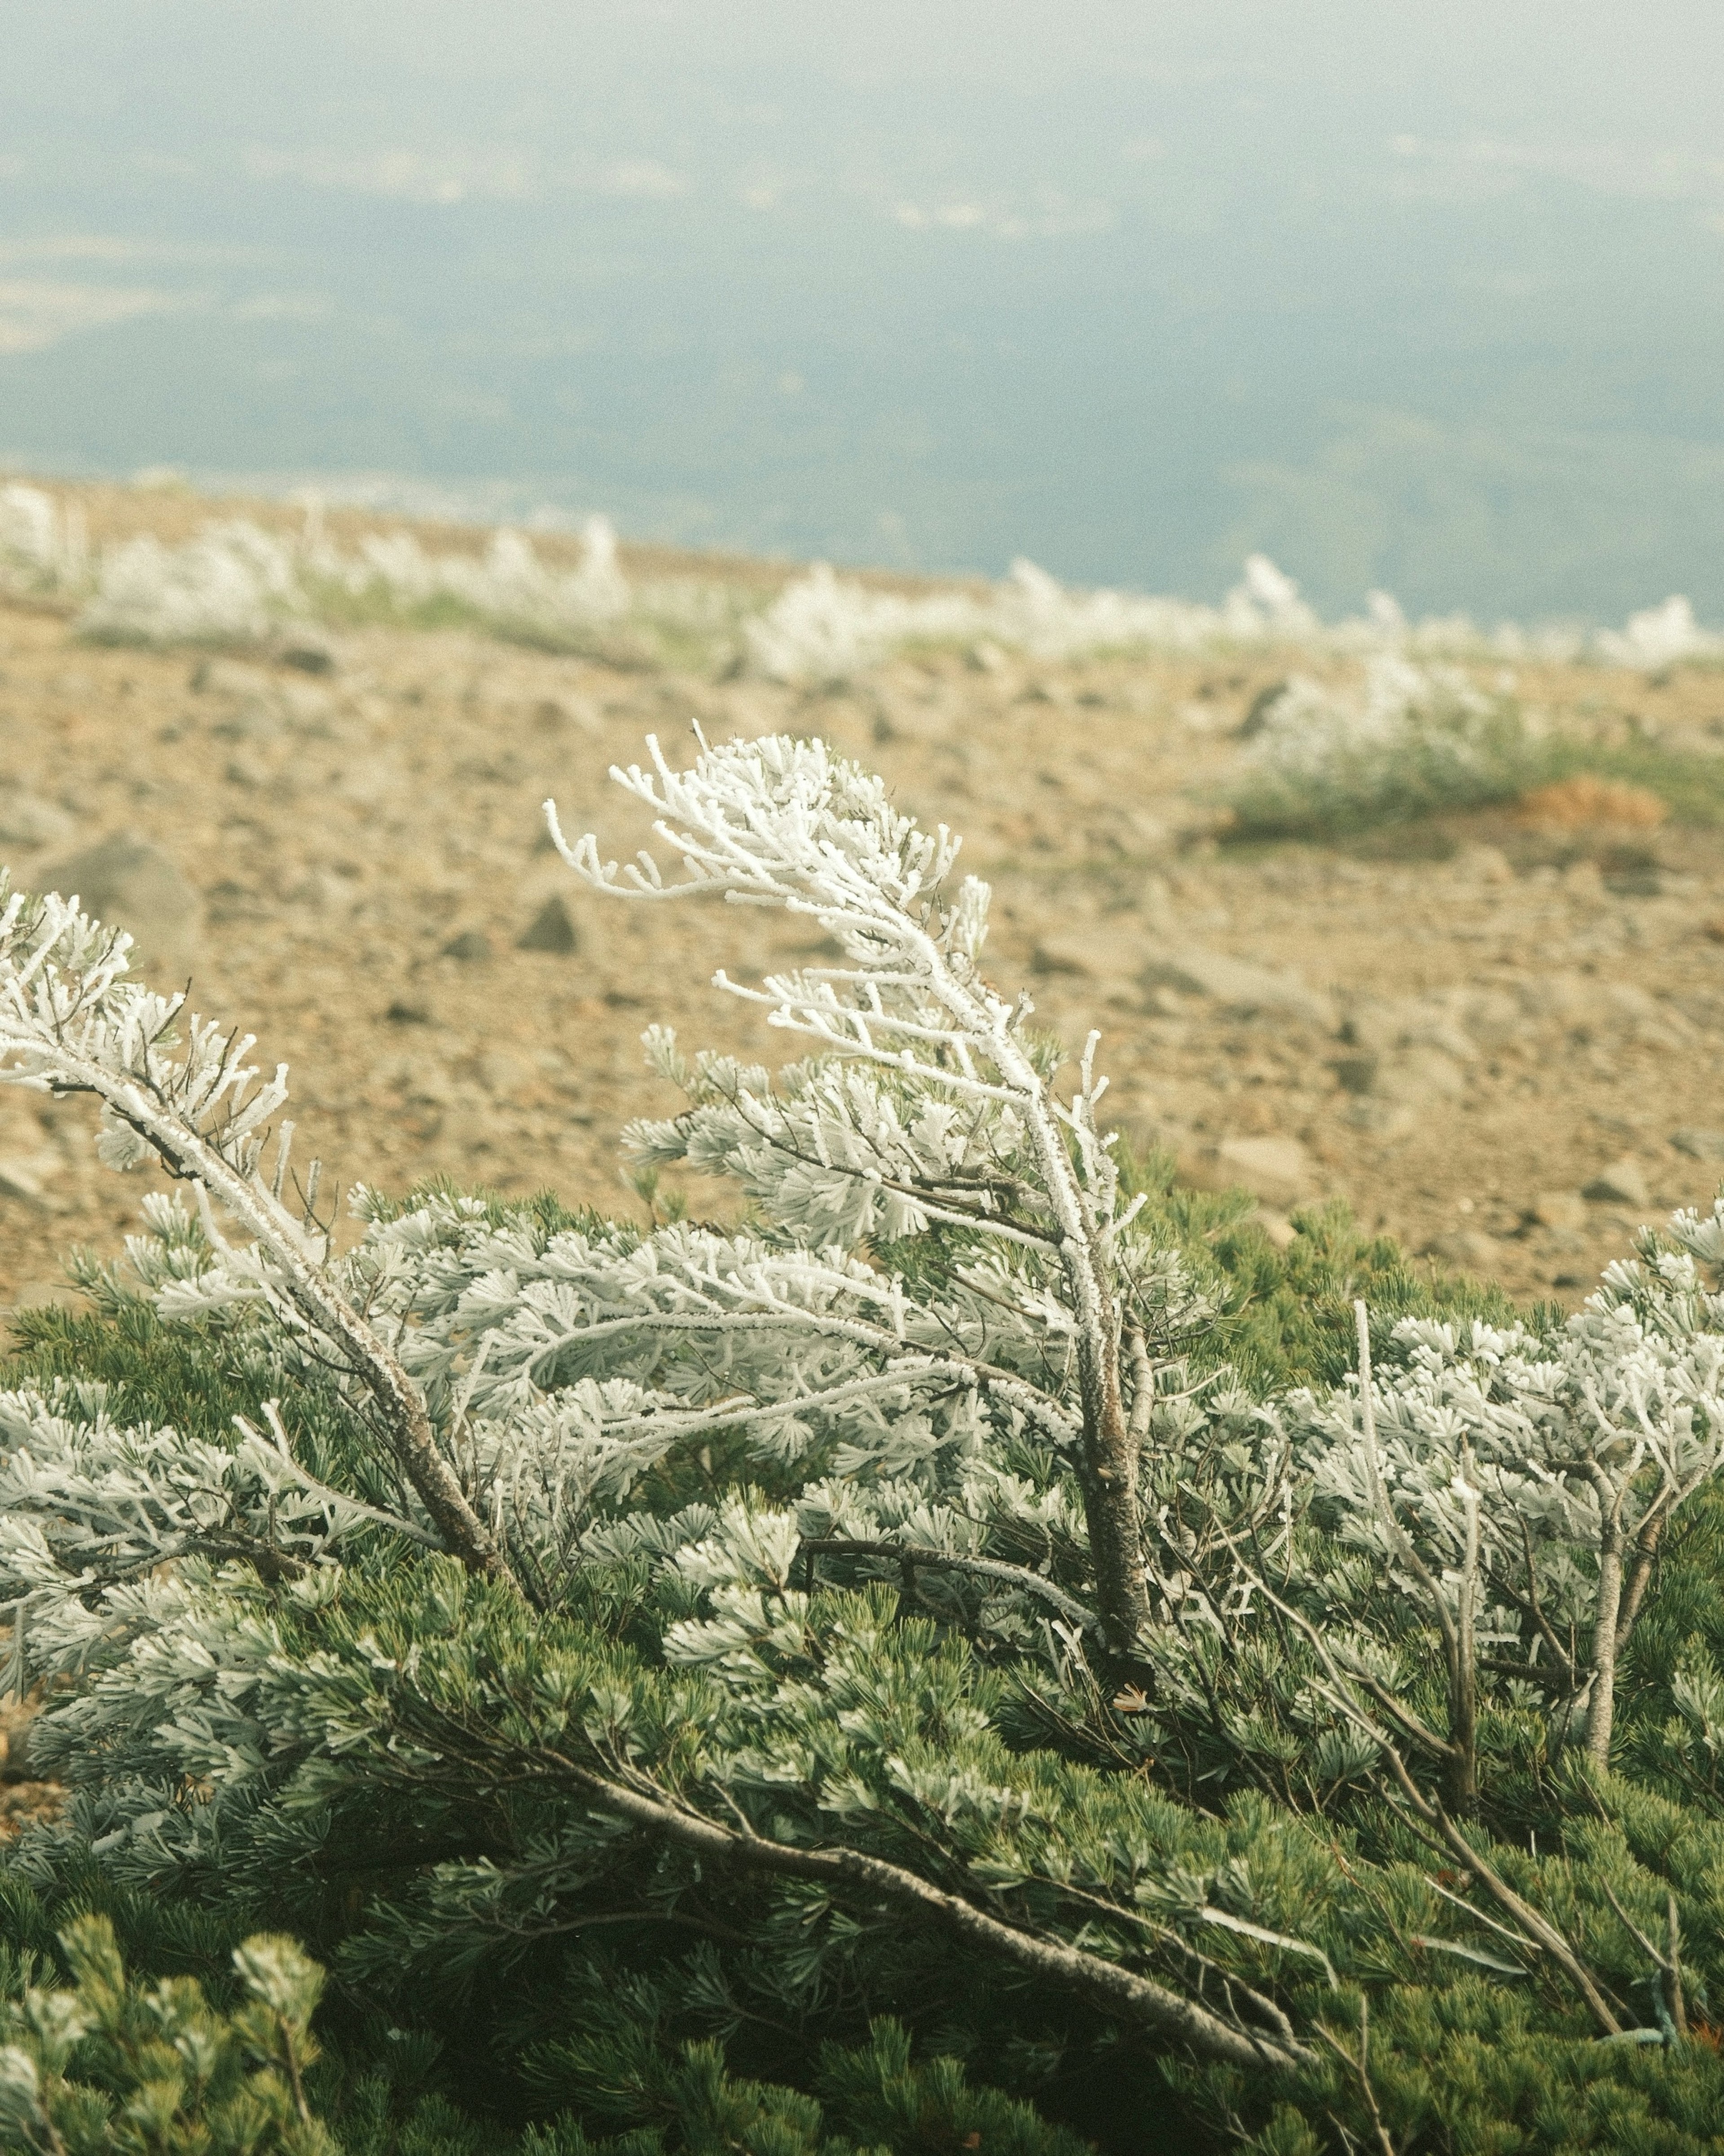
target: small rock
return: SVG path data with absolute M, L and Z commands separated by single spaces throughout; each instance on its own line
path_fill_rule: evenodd
M 1034 946 L 1029 966 L 1033 973 L 1042 976 L 1061 974 L 1087 977 L 1093 972 L 1093 951 L 1079 937 L 1054 936 L 1045 938 Z
M 1438 1101 L 1451 1101 L 1462 1097 L 1467 1087 L 1465 1074 L 1451 1057 L 1434 1048 L 1416 1048 L 1378 1061 L 1370 1091 L 1385 1099 L 1415 1107 Z
M 1260 1204 L 1249 1217 L 1249 1223 L 1259 1228 L 1276 1251 L 1285 1251 L 1296 1239 L 1298 1231 L 1284 1214 Z
M 579 948 L 579 934 L 565 899 L 554 894 L 546 901 L 529 926 L 517 939 L 518 949 L 557 955 L 573 955 Z
M 1215 1147 L 1214 1163 L 1226 1183 L 1244 1187 L 1270 1206 L 1286 1206 L 1311 1194 L 1316 1179 L 1311 1163 L 1302 1144 L 1295 1137 L 1278 1135 L 1229 1138 Z
M 1361 1052 L 1361 1058 L 1368 1060 L 1374 1070 L 1376 1059 L 1401 1044 L 1403 1012 L 1395 1004 L 1368 998 L 1354 1004 L 1341 1028 L 1342 1038 Z
M 1537 1194 L 1528 1209 L 1528 1217 L 1534 1224 L 1560 1230 L 1573 1230 L 1583 1226 L 1586 1219 L 1585 1203 L 1578 1193 L 1573 1191 L 1551 1191 Z
M 1279 1016 L 1333 1031 L 1337 1019 L 1330 998 L 1312 990 L 1294 975 L 1274 972 L 1228 955 L 1187 947 L 1157 952 L 1139 970 L 1138 979 L 1147 991 L 1162 986 L 1205 997 L 1242 1015 Z
M 461 961 L 472 963 L 487 961 L 493 953 L 489 937 L 482 932 L 469 929 L 456 935 L 443 946 L 443 955 Z
M 1616 982 L 1605 985 L 1601 999 L 1606 1015 L 1626 1024 L 1639 1038 L 1662 1045 L 1674 1045 L 1691 1029 L 1681 1014 L 1634 983 Z
M 1515 992 L 1525 1013 L 1530 1017 L 1573 1023 L 1592 1015 L 1599 1000 L 1596 984 L 1578 973 L 1535 973 L 1516 983 Z
M 1457 1025 L 1439 1014 L 1421 1018 L 1408 1026 L 1404 1038 L 1407 1046 L 1434 1050 L 1454 1062 L 1462 1064 L 1476 1061 L 1480 1050 L 1472 1038 Z
M 440 1065 L 425 1057 L 403 1056 L 380 1069 L 379 1075 L 382 1083 L 399 1090 L 404 1100 L 410 1103 L 435 1106 L 448 1106 L 457 1099 L 457 1092 L 448 1074 Z
M 33 795 L 14 791 L 0 798 L 0 844 L 18 847 L 32 847 L 65 841 L 74 829 L 72 819 L 62 809 Z
M 153 974 L 169 982 L 183 979 L 195 963 L 202 911 L 198 896 L 167 853 L 134 834 L 121 831 L 39 872 L 38 886 L 79 896 L 87 914 L 128 931 L 136 940 L 133 966 L 146 980 Z
M 491 1096 L 505 1096 L 517 1093 L 532 1082 L 532 1073 L 518 1056 L 498 1050 L 483 1051 L 475 1060 L 474 1071 L 485 1091 Z
M 1491 885 L 1501 885 L 1513 882 L 1516 873 L 1508 858 L 1498 849 L 1485 844 L 1463 849 L 1453 860 L 1454 872 L 1473 880 Z
M 591 735 L 603 732 L 602 720 L 588 701 L 580 697 L 567 694 L 540 699 L 532 709 L 535 727 L 541 732 L 556 733 L 572 723 Z
M 1426 1246 L 1428 1253 L 1452 1265 L 1475 1271 L 1490 1271 L 1495 1268 L 1501 1256 L 1501 1247 L 1496 1239 L 1479 1229 L 1465 1229 L 1447 1232 L 1433 1239 Z
M 246 698 L 267 696 L 271 685 L 269 675 L 261 667 L 222 659 L 203 660 L 192 671 L 187 685 L 192 691 Z
M 1593 1202 L 1614 1203 L 1639 1208 L 1650 1206 L 1651 1199 L 1643 1170 L 1632 1156 L 1624 1156 L 1607 1167 L 1583 1188 L 1583 1197 Z
M 1672 1132 L 1670 1142 L 1680 1151 L 1696 1160 L 1705 1162 L 1724 1161 L 1724 1132 L 1688 1127 Z
M 336 664 L 335 654 L 329 645 L 319 639 L 300 635 L 283 646 L 279 655 L 283 665 L 309 675 L 326 675 L 334 671 Z
M 423 1001 L 397 998 L 388 1007 L 385 1014 L 389 1022 L 398 1024 L 428 1024 L 433 1022 L 433 1014 L 428 1004 Z
M 1663 894 L 1668 886 L 1665 872 L 1654 864 L 1625 868 L 1604 878 L 1605 889 L 1617 896 L 1641 897 L 1655 897 Z
M 1583 899 L 1602 899 L 1604 895 L 1603 875 L 1596 861 L 1583 858 L 1569 863 L 1562 871 L 1561 881 L 1564 889 L 1572 896 Z
M 281 712 L 275 703 L 268 698 L 254 696 L 245 700 L 234 707 L 228 715 L 212 723 L 210 732 L 218 738 L 236 742 L 266 742 L 281 739 L 285 731 Z
M 308 739 L 327 739 L 334 737 L 332 721 L 336 707 L 329 691 L 309 681 L 294 681 L 283 684 L 278 694 L 289 731 L 299 737 Z
M 0 1156 L 0 1196 L 30 1201 L 38 1201 L 44 1194 L 43 1163 L 37 1157 Z
M 1409 1135 L 1418 1126 L 1419 1118 L 1414 1107 L 1404 1102 L 1373 1096 L 1358 1098 L 1348 1105 L 1344 1119 L 1350 1127 L 1387 1144 Z
M 1526 1031 L 1525 1020 L 1513 998 L 1498 988 L 1475 988 L 1465 992 L 1457 1004 L 1458 1024 L 1464 1028 L 1465 1037 L 1476 1048 L 1496 1049 L 1523 1038 Z

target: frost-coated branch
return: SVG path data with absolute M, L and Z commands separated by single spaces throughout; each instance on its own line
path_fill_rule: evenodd
M 929 834 L 890 806 L 883 782 L 813 742 L 780 737 L 702 748 L 691 770 L 674 771 L 654 739 L 650 769 L 613 770 L 620 784 L 657 813 L 656 832 L 681 858 L 685 880 L 669 884 L 650 855 L 624 869 L 602 859 L 592 834 L 569 845 L 548 803 L 550 829 L 565 861 L 597 891 L 646 900 L 705 892 L 810 916 L 838 942 L 846 964 L 768 978 L 760 990 L 740 989 L 721 973 L 715 984 L 767 1005 L 772 1024 L 813 1039 L 836 1066 L 788 1106 L 764 1083 L 712 1084 L 693 1112 L 702 1150 L 726 1142 L 758 1179 L 799 1183 L 802 1209 L 854 1216 L 861 1183 L 889 1235 L 917 1232 L 937 1223 L 964 1227 L 984 1240 L 1049 1245 L 1067 1318 L 1082 1433 L 1080 1466 L 1106 1649 L 1118 1663 L 1130 1663 L 1150 1622 L 1138 1502 L 1138 1454 L 1122 1389 L 1116 1174 L 1094 1111 L 1106 1083 L 1094 1074 L 1095 1036 L 1086 1045 L 1074 1101 L 1061 1102 L 1024 1030 L 1028 998 L 1008 1004 L 978 973 L 989 893 L 972 877 L 947 896 L 958 843 L 943 826 Z M 1014 1186 L 1029 1192 L 1018 1214 L 988 1193 L 954 1206 L 952 1171 L 982 1168 L 978 1142 L 1011 1159 Z M 653 1132 L 662 1153 L 675 1139 Z
M 128 979 L 130 937 L 89 919 L 74 898 L 13 893 L 0 870 L 0 1080 L 59 1094 L 88 1093 L 102 1101 L 104 1131 L 98 1147 L 108 1164 L 127 1168 L 153 1152 L 172 1174 L 196 1186 L 212 1237 L 221 1239 L 207 1205 L 213 1200 L 253 1242 L 250 1268 L 254 1290 L 331 1347 L 371 1399 L 389 1446 L 449 1548 L 475 1570 L 506 1576 L 507 1564 L 436 1446 L 422 1399 L 394 1354 L 336 1284 L 328 1266 L 329 1240 L 310 1216 L 296 1219 L 279 1194 L 286 1177 L 286 1138 L 270 1181 L 259 1170 L 269 1122 L 288 1098 L 285 1065 L 264 1084 L 244 1059 L 254 1043 L 189 1013 L 183 993 L 166 998 Z

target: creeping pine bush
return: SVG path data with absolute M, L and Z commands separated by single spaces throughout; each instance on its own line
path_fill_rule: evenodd
M 321 1987 L 320 1974 L 292 1942 L 261 1936 L 247 1940 L 231 1957 L 243 1998 L 231 2014 L 213 2010 L 194 1979 L 171 1978 L 147 1989 L 127 1980 L 110 1922 L 91 1916 L 73 1923 L 59 1942 L 75 1983 L 64 1990 L 27 1984 L 0 2009 L 0 2148 L 89 2156 L 147 2150 L 166 2156 L 333 2156 L 335 2143 L 310 2110 L 305 2075 L 319 2054 L 309 2026 Z
M 1520 1317 L 1497 1297 L 1420 1283 L 1392 1249 L 1317 1213 L 1278 1255 L 1230 1201 L 1179 1194 L 1114 1141 L 1093 1034 L 1073 1065 L 984 968 L 989 893 L 867 773 L 813 742 L 774 737 L 621 772 L 679 870 L 553 834 L 573 875 L 615 903 L 763 903 L 805 918 L 833 955 L 753 985 L 718 978 L 803 1051 L 777 1072 L 648 1035 L 649 1060 L 684 1104 L 625 1133 L 644 1190 L 691 1169 L 734 1190 L 733 1225 L 654 1210 L 647 1225 L 447 1188 L 357 1194 L 360 1240 L 338 1254 L 314 1169 L 295 1170 L 285 1073 L 255 1070 L 247 1038 L 131 978 L 126 938 L 52 893 L 0 903 L 0 1069 L 13 1082 L 99 1101 L 105 1160 L 164 1162 L 188 1195 L 151 1200 L 121 1262 L 77 1262 L 91 1309 L 28 1313 L 0 1403 L 0 1589 L 17 1686 L 39 1701 L 30 1751 L 66 1787 L 64 1810 L 22 1834 L 0 1874 L 16 1993 L 91 1966 L 74 1919 L 105 1917 L 143 1983 L 200 1981 L 136 2013 L 187 2018 L 219 2051 L 239 1945 L 257 1932 L 292 1934 L 327 1972 L 306 2111 L 350 2150 L 1020 2149 L 1470 2152 L 1716 2151 L 1724 2133 L 1724 1206 L 1645 1234 L 1576 1317 Z M 59 2089 L 118 2144 L 145 2097 L 23 1999 L 16 2087 Z M 223 2092 L 279 2070 L 236 2019 Z

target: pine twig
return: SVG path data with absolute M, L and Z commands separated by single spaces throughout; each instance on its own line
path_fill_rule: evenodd
M 1373 2138 L 1382 2156 L 1399 2156 L 1383 2117 L 1369 2072 L 1368 1999 L 1362 1994 L 1360 2000 L 1359 2036 L 1357 2056 L 1343 2045 L 1326 2025 L 1318 2023 L 1316 2033 L 1342 2061 L 1357 2082 L 1372 2123 Z

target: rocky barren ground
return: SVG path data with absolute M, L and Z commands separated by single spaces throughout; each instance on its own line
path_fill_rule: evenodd
M 808 926 L 714 905 L 625 908 L 582 891 L 546 846 L 539 803 L 553 794 L 570 835 L 597 827 L 609 855 L 644 843 L 645 818 L 606 778 L 654 732 L 679 756 L 697 718 L 711 737 L 813 731 L 884 772 L 904 806 L 966 834 L 965 864 L 997 887 L 990 972 L 1075 1046 L 1097 1024 L 1117 1117 L 1139 1145 L 1164 1145 L 1191 1180 L 1250 1186 L 1277 1235 L 1301 1203 L 1332 1196 L 1442 1263 L 1496 1276 L 1516 1296 L 1577 1301 L 1641 1219 L 1710 1198 L 1724 1169 L 1724 842 L 1704 831 L 1528 829 L 1502 811 L 1348 850 L 1289 844 L 1243 853 L 1217 841 L 1215 801 L 1244 753 L 1240 722 L 1289 660 L 1108 659 L 1055 666 L 987 649 L 902 658 L 825 692 L 545 654 L 461 632 L 358 630 L 336 639 L 328 673 L 244 658 L 81 645 L 63 613 L 0 604 L 0 851 L 25 887 L 69 883 L 136 929 L 153 978 L 192 978 L 194 1005 L 257 1033 L 259 1057 L 290 1062 L 302 1139 L 340 1179 L 402 1187 L 434 1171 L 515 1193 L 544 1186 L 612 1209 L 640 1204 L 619 1178 L 616 1137 L 629 1116 L 675 1105 L 642 1068 L 641 1029 L 670 1022 L 685 1040 L 778 1060 L 786 1044 L 708 982 L 721 964 L 744 979 L 813 947 Z M 69 1245 L 116 1248 L 145 1186 L 97 1164 L 87 1104 L 47 1102 L 0 1090 L 0 1306 L 52 1296 Z M 1709 749 L 1724 747 L 1724 673 L 1690 667 L 1664 680 L 1595 665 L 1521 668 L 1515 688 L 1527 704 Z

